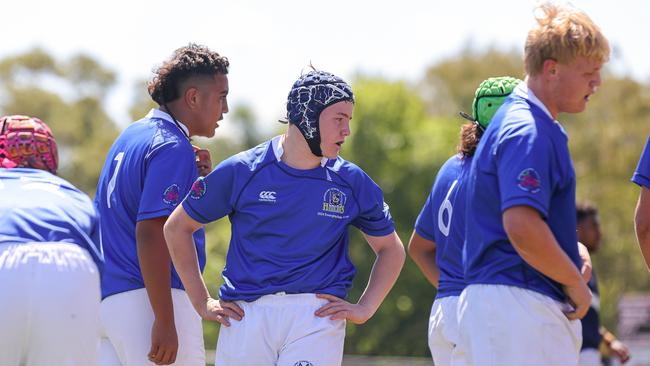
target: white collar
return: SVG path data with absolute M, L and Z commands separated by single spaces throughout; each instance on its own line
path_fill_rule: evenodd
M 281 155 L 282 157 L 284 151 L 282 146 L 284 141 L 283 135 L 280 135 L 275 137 L 271 140 L 273 151 L 277 160 L 277 161 L 281 161 Z M 325 157 L 322 157 L 320 163 L 321 167 L 324 167 L 327 163 L 329 159 Z
M 529 88 L 525 82 L 522 82 L 517 85 L 513 91 L 514 94 L 528 100 L 544 111 L 550 118 L 556 122 L 558 121 L 554 119 L 549 111 L 542 101 L 537 98 L 533 91 Z
M 159 109 L 151 109 L 147 115 L 146 114 L 146 118 L 152 118 L 163 119 L 173 123 L 174 119 L 171 116 L 171 115 Z M 188 136 L 189 136 L 189 130 L 186 125 L 182 122 L 178 120 L 176 120 L 178 123 L 183 132 Z

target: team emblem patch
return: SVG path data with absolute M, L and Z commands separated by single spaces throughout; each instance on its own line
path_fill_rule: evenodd
M 311 362 L 302 360 L 302 361 L 297 362 L 293 365 L 296 366 L 313 366 L 313 364 Z
M 539 175 L 534 168 L 527 168 L 522 171 L 518 176 L 517 181 L 518 179 L 518 187 L 523 190 L 532 193 L 538 193 L 541 189 L 541 180 Z
M 173 184 L 166 188 L 163 194 L 163 202 L 174 206 L 178 204 L 180 198 L 180 194 L 178 185 L 177 184 Z
M 197 200 L 204 196 L 206 192 L 207 188 L 206 189 L 206 184 L 203 177 L 199 177 L 194 183 L 191 188 L 190 193 L 190 197 Z
M 323 211 L 339 214 L 343 214 L 345 211 L 345 204 L 347 200 L 346 194 L 336 188 L 329 188 L 325 193 L 323 199 Z

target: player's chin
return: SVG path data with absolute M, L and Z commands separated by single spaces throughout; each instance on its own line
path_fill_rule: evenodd
M 328 149 L 322 151 L 323 157 L 325 157 L 329 159 L 336 159 L 339 155 L 339 153 L 340 149 Z
M 210 128 L 205 131 L 201 136 L 209 138 L 214 137 L 216 132 L 216 127 L 214 128 Z
M 587 105 L 587 101 L 585 100 L 580 103 L 577 103 L 576 105 L 570 113 L 580 113 L 584 111 L 585 111 Z
M 564 111 L 563 109 L 562 112 L 572 114 L 580 113 L 584 111 L 586 108 L 587 102 L 588 101 L 584 99 L 582 100 L 576 101 L 575 103 L 571 103 L 571 105 L 565 105 Z

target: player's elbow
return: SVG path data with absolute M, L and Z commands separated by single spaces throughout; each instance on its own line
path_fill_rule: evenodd
M 434 242 L 426 239 L 422 237 L 415 231 L 414 231 L 408 244 L 407 248 L 407 252 L 409 256 L 415 261 L 422 260 L 430 260 L 430 258 L 435 259 L 435 255 L 436 247 Z
M 396 233 L 394 233 L 386 239 L 388 240 L 377 253 L 378 256 L 382 256 L 384 255 L 392 259 L 393 263 L 399 264 L 400 268 L 404 264 L 406 257 L 406 252 L 404 246 L 402 242 L 399 238 Z
M 409 243 L 407 247 L 407 251 L 408 255 L 412 260 L 417 261 L 422 255 L 423 254 L 422 251 L 415 246 L 410 243 Z
M 402 242 L 398 240 L 395 246 L 396 246 L 395 254 L 394 255 L 396 256 L 401 268 L 404 264 L 406 259 L 406 252 L 404 246 Z
M 643 244 L 644 242 L 647 243 L 650 235 L 650 216 L 638 209 L 635 218 L 635 227 L 636 233 L 640 243 Z

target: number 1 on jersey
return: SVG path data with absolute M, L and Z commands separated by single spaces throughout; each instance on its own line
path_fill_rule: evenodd
M 111 202 L 110 198 L 115 188 L 117 176 L 123 159 L 124 153 L 125 152 L 122 152 L 118 153 L 114 160 L 117 162 L 115 169 L 107 187 L 107 196 L 106 194 L 107 204 L 108 208 L 111 208 Z

